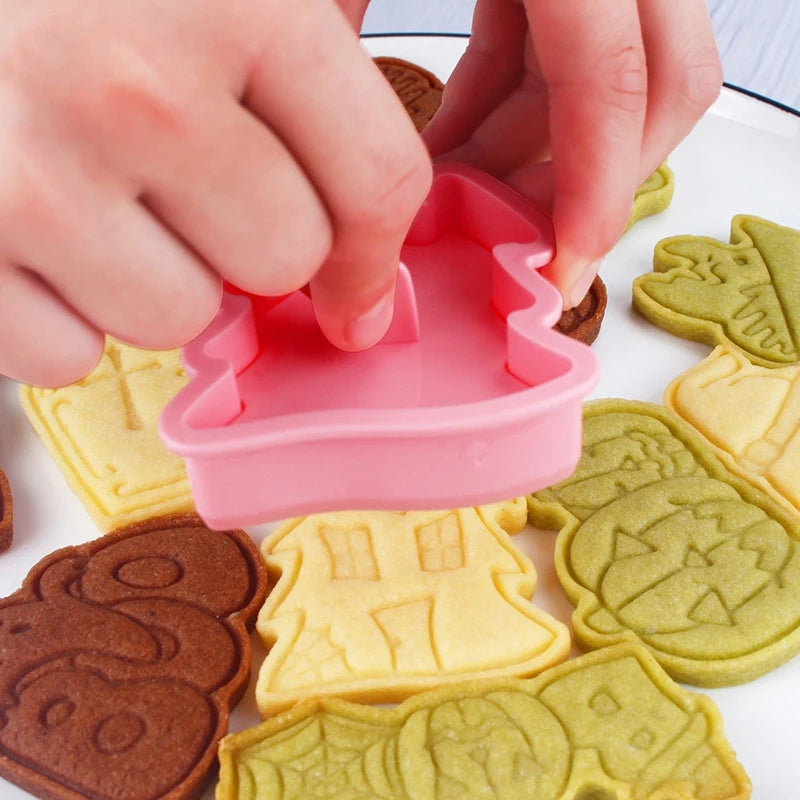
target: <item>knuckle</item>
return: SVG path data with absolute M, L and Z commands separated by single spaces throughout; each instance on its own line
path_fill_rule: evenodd
M 390 158 L 381 157 L 369 172 L 370 180 L 356 198 L 352 198 L 338 221 L 341 226 L 366 230 L 373 234 L 384 235 L 404 234 L 429 191 L 432 179 L 432 165 L 420 142 L 419 147 L 401 149 L 392 153 Z
M 631 45 L 606 52 L 599 61 L 595 74 L 595 78 L 609 103 L 625 111 L 638 113 L 646 106 L 648 89 L 648 79 L 646 57 L 643 48 Z
M 701 52 L 694 57 L 683 71 L 682 92 L 683 102 L 695 111 L 703 112 L 712 105 L 719 95 L 723 81 L 722 68 L 717 50 L 714 48 L 709 51 Z

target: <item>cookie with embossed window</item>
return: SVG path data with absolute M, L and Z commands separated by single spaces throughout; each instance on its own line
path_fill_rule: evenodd
M 475 677 L 534 674 L 568 657 L 571 641 L 566 627 L 530 602 L 538 579 L 532 561 L 513 545 L 510 535 L 526 525 L 527 510 L 524 497 L 514 501 L 471 508 L 424 512 L 339 512 L 313 515 L 288 521 L 264 541 L 262 548 L 274 586 L 259 616 L 257 628 L 268 649 L 256 686 L 256 699 L 262 716 L 271 715 L 309 697 L 336 696 L 367 702 L 395 702 L 427 688 Z

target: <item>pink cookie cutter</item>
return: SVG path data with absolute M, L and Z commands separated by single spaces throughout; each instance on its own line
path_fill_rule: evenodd
M 348 354 L 327 343 L 316 323 L 309 297 L 302 290 L 280 299 L 226 293 L 217 317 L 203 334 L 184 348 L 183 359 L 191 381 L 162 412 L 160 433 L 168 448 L 184 457 L 198 512 L 210 526 L 220 528 L 244 526 L 322 510 L 455 508 L 505 499 L 543 488 L 571 474 L 581 453 L 582 400 L 597 383 L 598 365 L 590 348 L 551 329 L 561 315 L 561 295 L 536 271 L 553 259 L 551 221 L 522 197 L 484 173 L 464 165 L 438 166 L 431 193 L 415 220 L 402 251 L 393 323 L 383 341 L 366 351 Z

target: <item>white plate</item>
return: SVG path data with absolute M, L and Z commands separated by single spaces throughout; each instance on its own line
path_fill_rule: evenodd
M 731 216 L 749 212 L 800 229 L 800 118 L 754 98 L 726 88 L 717 103 L 669 159 L 676 176 L 675 196 L 669 210 L 641 221 L 627 233 L 607 259 L 601 273 L 608 287 L 608 308 L 602 331 L 594 347 L 600 358 L 602 375 L 595 397 L 612 396 L 660 402 L 662 392 L 669 380 L 704 357 L 708 347 L 675 338 L 637 317 L 630 305 L 632 279 L 650 269 L 654 244 L 660 238 L 675 234 L 703 234 L 727 241 Z M 36 561 L 58 547 L 95 538 L 97 530 L 32 431 L 19 406 L 15 383 L 0 379 L 0 465 L 8 475 L 14 497 L 15 542 L 9 551 L 0 555 L 0 597 L 13 592 Z M 797 797 L 797 759 L 800 752 L 800 657 L 744 686 L 708 691 L 723 713 L 726 735 L 751 778 L 756 800 Z M 392 55 L 412 60 L 446 79 L 465 46 L 465 38 L 444 36 L 390 36 L 365 39 L 365 45 L 372 55 Z M 535 603 L 567 622 L 571 609 L 552 573 L 552 534 L 519 536 L 516 541 L 534 558 L 540 576 Z M 232 727 L 237 730 L 258 722 L 251 690 L 233 714 Z M 25 800 L 29 795 L 0 780 L 0 796 L 5 800 Z M 269 527 L 249 529 L 256 541 L 262 539 Z M 256 643 L 255 668 L 264 654 Z M 212 800 L 211 787 L 203 800 Z

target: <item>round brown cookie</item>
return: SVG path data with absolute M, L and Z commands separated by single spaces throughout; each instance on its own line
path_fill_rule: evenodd
M 422 130 L 440 106 L 444 85 L 434 74 L 413 63 L 395 57 L 376 57 L 374 60 L 406 108 L 418 131 Z
M 0 469 L 0 552 L 7 550 L 11 545 L 13 537 L 13 502 L 9 482 L 4 472 Z
M 250 629 L 264 600 L 267 586 L 266 568 L 257 546 L 243 530 L 213 531 L 196 516 L 175 514 L 137 523 L 90 542 L 56 551 L 34 566 L 17 592 L 0 600 L 0 775 L 35 795 L 53 800 L 78 800 L 85 797 L 112 800 L 185 800 L 199 797 L 216 760 L 217 744 L 228 729 L 229 710 L 246 689 L 251 663 Z
M 593 282 L 587 294 L 579 304 L 571 309 L 565 310 L 555 327 L 556 330 L 588 345 L 594 342 L 599 332 L 606 308 L 607 300 L 606 287 L 598 275 Z

